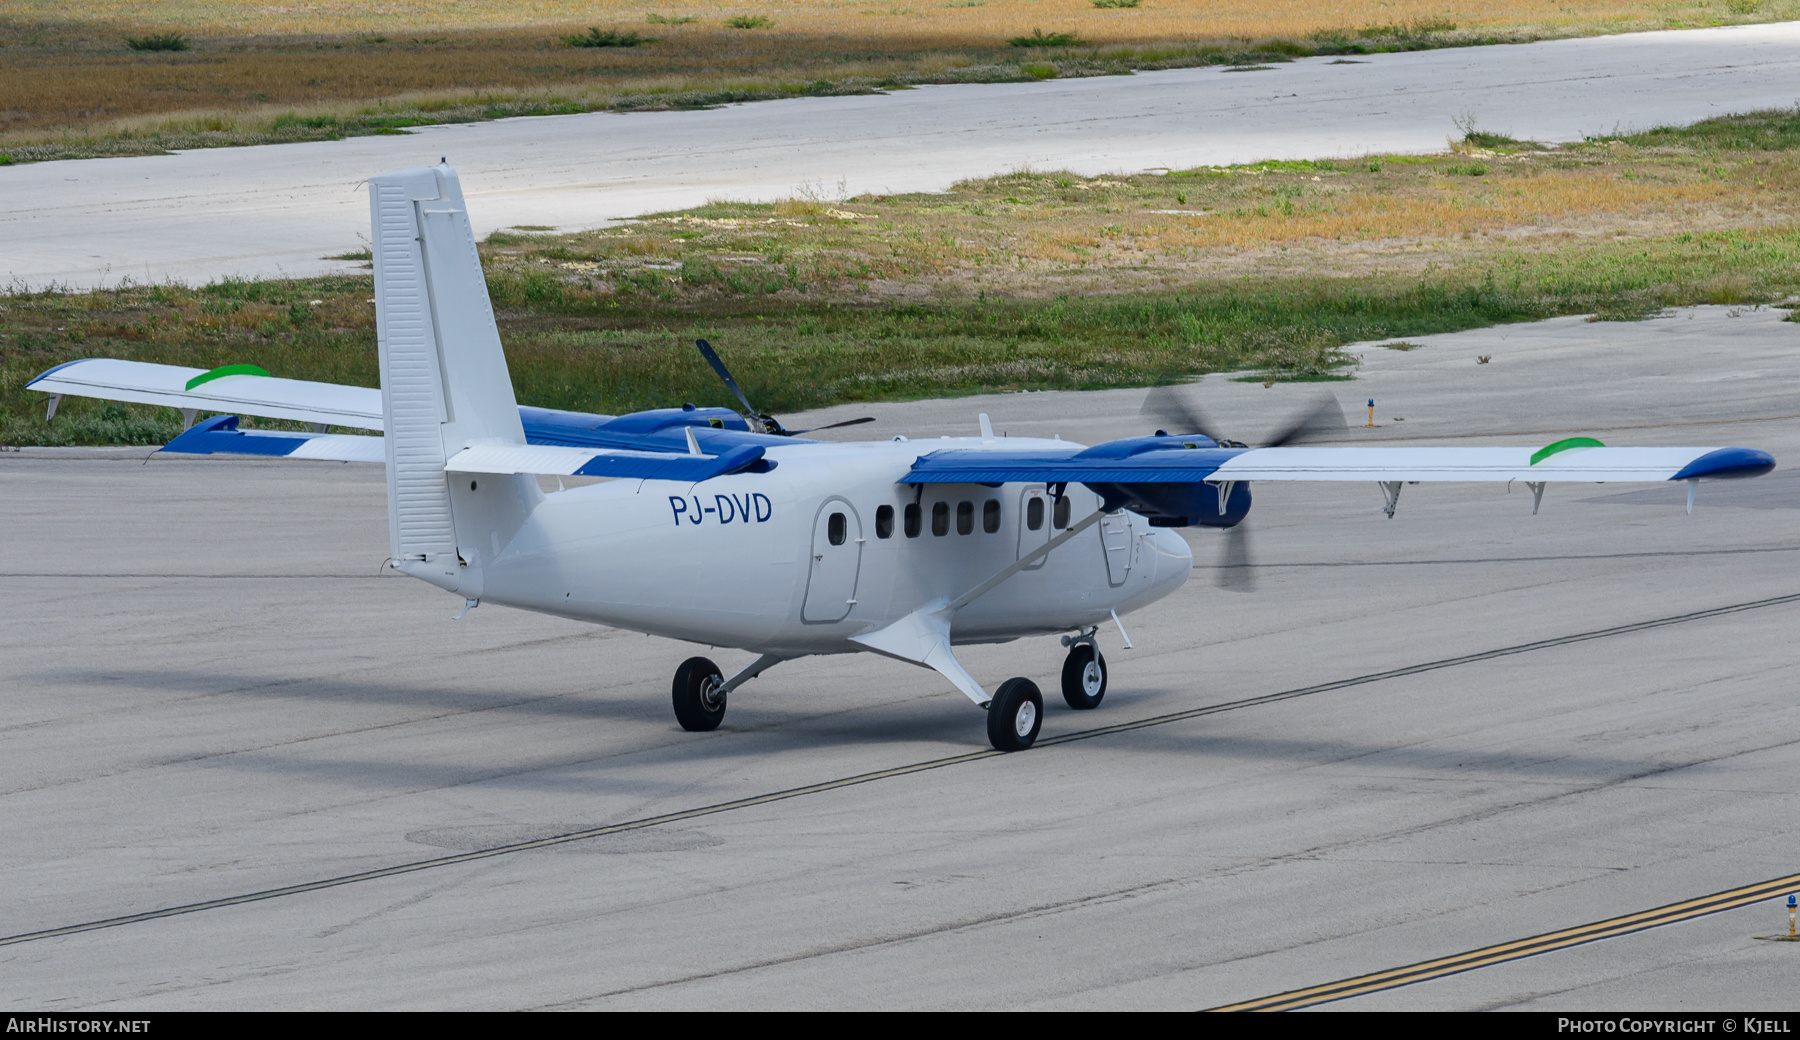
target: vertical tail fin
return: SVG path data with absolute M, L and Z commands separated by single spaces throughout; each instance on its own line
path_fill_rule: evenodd
M 391 554 L 398 570 L 479 599 L 482 558 L 500 554 L 500 525 L 508 539 L 535 501 L 538 489 L 519 478 L 490 480 L 492 494 L 476 499 L 449 480 L 443 469 L 446 459 L 471 444 L 526 443 L 458 178 L 447 165 L 394 171 L 370 179 L 372 246 L 389 483 Z

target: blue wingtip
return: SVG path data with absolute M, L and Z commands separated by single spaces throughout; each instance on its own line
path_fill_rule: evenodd
M 1761 450 L 1734 447 L 1717 449 L 1696 459 L 1669 479 L 1678 481 L 1697 478 L 1720 479 L 1746 478 L 1764 475 L 1775 468 L 1776 463 L 1772 455 Z
M 46 370 L 26 382 L 25 388 L 30 389 L 36 383 L 60 370 L 93 359 L 83 358 L 63 363 Z

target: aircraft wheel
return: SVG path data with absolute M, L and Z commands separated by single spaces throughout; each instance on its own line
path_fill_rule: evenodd
M 1061 676 L 1062 695 L 1069 707 L 1078 710 L 1089 710 L 1099 706 L 1105 694 L 1108 679 L 1106 663 L 1103 656 L 1090 644 L 1082 643 L 1074 646 L 1066 657 Z
M 991 745 L 999 751 L 1023 751 L 1033 745 L 1040 729 L 1043 710 L 1042 696 L 1037 686 L 1026 678 L 1013 678 L 1002 684 L 988 707 L 988 733 Z
M 720 669 L 708 658 L 694 657 L 685 661 L 678 669 L 673 680 L 672 697 L 674 712 L 681 726 L 688 731 L 703 732 L 715 729 L 722 721 L 726 708 L 726 694 L 720 690 L 724 680 Z

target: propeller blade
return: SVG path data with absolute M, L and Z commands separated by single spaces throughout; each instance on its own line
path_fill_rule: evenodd
M 1255 574 L 1251 559 L 1250 535 L 1245 523 L 1241 522 L 1225 531 L 1226 539 L 1221 551 L 1215 582 L 1219 588 L 1242 592 L 1253 591 L 1255 586 Z
M 1264 446 L 1277 447 L 1292 443 L 1301 443 L 1326 439 L 1343 432 L 1347 426 L 1342 410 L 1335 398 L 1328 395 L 1320 399 L 1309 408 L 1296 416 Z
M 698 339 L 696 345 L 701 354 L 722 381 L 740 402 L 747 417 L 760 418 L 737 383 L 716 353 L 706 340 Z
M 1214 434 L 1210 423 L 1198 408 L 1194 407 L 1175 386 L 1159 386 L 1149 391 L 1141 408 L 1141 414 L 1154 419 L 1170 434 L 1197 433 L 1217 441 L 1218 437 Z
M 802 430 L 790 431 L 793 435 L 800 435 L 821 430 L 827 430 L 875 422 L 875 417 L 862 417 L 854 419 Z

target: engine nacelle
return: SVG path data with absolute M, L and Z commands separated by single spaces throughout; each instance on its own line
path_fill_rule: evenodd
M 1199 526 L 1229 528 L 1242 521 L 1251 507 L 1251 492 L 1248 482 L 1239 481 L 1223 485 L 1199 483 L 1088 484 L 1111 507 L 1129 509 L 1147 517 L 1152 526 L 1165 527 Z

